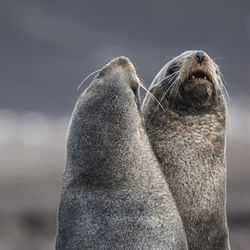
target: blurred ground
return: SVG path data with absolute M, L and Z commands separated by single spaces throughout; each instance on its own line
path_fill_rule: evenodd
M 62 174 L 64 167 L 64 161 L 65 155 L 64 151 L 65 137 L 69 117 L 54 118 L 33 113 L 22 115 L 2 110 L 0 114 L 1 125 L 0 126 L 0 150 L 1 154 L 0 161 L 0 249 L 11 250 L 31 250 L 35 249 L 40 250 L 47 250 L 54 249 L 56 228 L 56 215 L 60 192 L 60 183 Z M 232 104 L 231 113 L 231 121 L 232 133 L 228 133 L 228 213 L 229 224 L 232 249 L 250 249 L 250 199 L 249 195 L 250 187 L 250 167 L 249 169 L 250 157 L 249 150 L 250 146 L 249 133 L 250 118 L 248 112 L 241 107 L 246 107 L 245 101 L 237 104 Z

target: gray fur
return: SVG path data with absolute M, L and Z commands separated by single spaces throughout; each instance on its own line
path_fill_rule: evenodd
M 158 74 L 152 84 L 149 91 L 159 100 L 160 100 L 164 110 L 148 95 L 145 97 L 142 110 L 145 118 L 145 124 L 148 136 L 153 149 L 162 167 L 183 221 L 188 241 L 189 248 L 202 250 L 209 249 L 230 249 L 229 245 L 226 212 L 226 192 L 225 133 L 225 105 L 222 93 L 222 81 L 216 64 L 207 56 L 203 65 L 198 65 L 195 56 L 195 51 L 187 51 L 166 64 Z M 196 103 L 195 99 L 191 99 L 191 104 L 184 100 L 181 90 L 183 82 L 187 81 L 191 71 L 195 69 L 202 69 L 210 74 L 211 81 L 213 81 L 213 93 L 209 100 L 203 100 L 200 104 Z M 175 65 L 179 67 L 175 79 L 175 83 L 171 85 L 171 77 L 167 77 L 170 68 Z M 203 80 L 196 86 L 203 86 Z
M 133 66 L 127 58 L 122 57 L 114 60 L 104 67 L 98 76 L 80 96 L 75 107 L 70 124 L 67 140 L 67 152 L 66 167 L 63 178 L 61 198 L 58 219 L 58 231 L 56 249 L 153 249 L 188 249 L 184 229 L 177 209 L 163 174 L 151 148 L 143 126 L 139 107 L 138 80 Z

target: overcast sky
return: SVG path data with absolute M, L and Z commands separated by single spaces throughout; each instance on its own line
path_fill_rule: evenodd
M 21 0 L 1 1 L 0 16 L 0 28 L 1 32 L 0 47 L 0 108 L 13 110 L 17 112 L 39 112 L 50 115 L 59 115 L 70 114 L 72 110 L 77 97 L 80 93 L 76 89 L 85 76 L 101 67 L 109 60 L 117 56 L 124 55 L 129 57 L 148 86 L 161 67 L 169 60 L 169 56 L 175 56 L 188 49 L 204 49 L 212 58 L 217 57 L 216 62 L 220 65 L 228 83 L 228 90 L 232 98 L 239 98 L 249 97 L 250 92 L 249 73 L 249 34 L 250 30 L 249 19 L 249 8 L 247 0 L 172 1 L 148 1 L 142 0 L 112 1 L 57 1 L 43 0 L 37 1 Z M 87 81 L 82 87 L 81 91 L 91 82 Z

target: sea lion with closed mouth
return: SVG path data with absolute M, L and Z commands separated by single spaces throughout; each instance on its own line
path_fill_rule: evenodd
M 229 244 L 226 214 L 226 189 L 225 134 L 226 114 L 225 103 L 222 91 L 223 85 L 218 66 L 204 51 L 187 51 L 168 62 L 159 72 L 152 83 L 149 90 L 160 103 L 155 102 L 150 95 L 146 95 L 143 105 L 143 111 L 146 129 L 153 149 L 162 167 L 183 221 L 190 249 L 230 249 Z
M 182 222 L 160 166 L 151 148 L 143 125 L 139 102 L 139 82 L 133 65 L 127 58 L 121 57 L 113 60 L 105 66 L 91 84 L 81 95 L 78 100 L 72 115 L 67 138 L 66 168 L 64 174 L 58 219 L 57 250 L 68 249 L 187 249 L 187 242 Z

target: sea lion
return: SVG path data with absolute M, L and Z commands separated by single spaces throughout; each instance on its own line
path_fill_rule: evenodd
M 162 167 L 183 221 L 190 249 L 217 249 L 229 249 L 229 241 L 226 214 L 226 183 L 225 138 L 226 108 L 222 90 L 223 86 L 222 78 L 218 67 L 212 59 L 203 51 L 187 51 L 168 62 L 159 72 L 151 84 L 149 91 L 160 103 L 155 102 L 149 94 L 145 96 L 142 109 L 144 115 L 146 130 L 153 149 Z
M 73 112 L 67 137 L 66 168 L 64 173 L 58 219 L 58 232 L 56 246 L 56 250 L 70 249 L 187 249 L 187 243 L 183 225 L 174 201 L 159 164 L 152 150 L 143 125 L 139 102 L 139 81 L 134 67 L 128 58 L 122 57 L 113 60 L 105 66 L 87 89 L 80 95 Z

